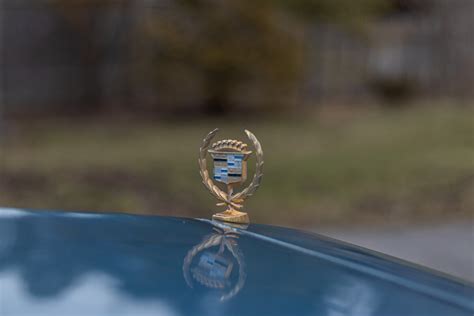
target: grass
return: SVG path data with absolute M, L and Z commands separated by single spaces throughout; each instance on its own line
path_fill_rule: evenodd
M 263 118 L 224 120 L 153 122 L 115 120 L 111 121 L 57 120 L 13 124 L 7 137 L 1 177 L 0 204 L 7 206 L 75 210 L 115 211 L 200 217 L 208 217 L 217 209 L 212 198 L 200 183 L 197 164 L 197 151 L 203 137 L 215 126 L 224 127 L 217 138 L 245 138 L 242 129 L 247 128 L 253 131 L 261 141 L 265 155 L 265 174 L 261 189 L 245 204 L 253 221 L 294 226 L 312 226 L 326 224 L 384 223 L 441 220 L 471 217 L 474 209 L 474 112 L 472 107 L 439 106 L 421 106 L 397 110 L 366 107 L 355 110 L 345 107 L 334 107 L 307 114 L 302 118 Z

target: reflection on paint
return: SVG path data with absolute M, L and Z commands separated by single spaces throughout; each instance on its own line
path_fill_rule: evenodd
M 169 305 L 162 301 L 156 299 L 144 300 L 132 300 L 131 297 L 123 294 L 117 289 L 117 280 L 104 274 L 96 273 L 90 273 L 84 276 L 68 289 L 61 293 L 61 298 L 53 297 L 49 299 L 41 298 L 32 295 L 27 291 L 27 286 L 16 272 L 7 273 L 0 274 L 0 282 L 3 289 L 9 289 L 1 292 L 1 307 L 2 315 L 17 316 L 32 315 L 33 310 L 35 316 L 64 315 L 72 316 L 95 315 L 109 315 L 120 316 L 124 315 L 145 316 L 172 316 L 179 315 Z
M 220 296 L 220 301 L 228 300 L 238 294 L 245 285 L 246 275 L 246 269 L 244 257 L 238 245 L 238 240 L 239 234 L 229 226 L 222 225 L 218 228 L 214 228 L 214 233 L 207 236 L 197 245 L 192 248 L 187 254 L 184 260 L 183 267 L 184 278 L 189 287 L 193 288 L 196 283 L 206 288 L 218 291 Z
M 368 316 L 375 315 L 375 313 L 378 303 L 377 295 L 371 287 L 359 279 L 342 279 L 340 283 L 333 285 L 328 291 L 324 298 L 327 308 L 327 313 L 324 315 L 331 316 Z

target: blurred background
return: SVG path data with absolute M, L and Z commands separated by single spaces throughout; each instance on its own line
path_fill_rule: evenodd
M 0 206 L 60 210 L 105 211 L 209 218 L 218 208 L 201 182 L 196 158 L 202 138 L 215 127 L 222 128 L 218 138 L 246 139 L 242 129 L 252 130 L 263 145 L 266 162 L 262 188 L 245 204 L 253 222 L 304 228 L 323 233 L 409 259 L 473 280 L 474 142 L 474 0 L 226 0 L 0 0 Z

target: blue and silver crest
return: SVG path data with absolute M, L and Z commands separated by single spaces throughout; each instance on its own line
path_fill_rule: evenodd
M 209 152 L 213 159 L 214 167 L 213 179 L 219 182 L 226 184 L 232 184 L 243 183 L 247 177 L 247 160 L 251 152 L 247 150 L 247 145 L 239 141 L 233 140 L 224 140 L 213 144 L 213 148 L 209 150 Z
M 244 154 L 238 153 L 217 153 L 213 154 L 214 168 L 214 179 L 219 182 L 225 183 L 227 184 L 240 182 L 245 181 L 243 175 L 244 171 L 243 166 L 245 165 L 244 158 Z

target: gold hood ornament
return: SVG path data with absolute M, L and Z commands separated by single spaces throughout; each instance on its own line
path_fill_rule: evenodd
M 245 199 L 254 194 L 260 185 L 263 174 L 263 152 L 260 143 L 257 139 L 254 134 L 247 130 L 245 130 L 246 135 L 253 144 L 256 156 L 256 165 L 254 177 L 248 187 L 237 193 L 234 193 L 234 187 L 243 184 L 247 178 L 247 161 L 252 152 L 247 149 L 247 144 L 237 140 L 221 140 L 211 145 L 212 140 L 219 130 L 215 129 L 206 136 L 200 149 L 199 159 L 200 173 L 204 184 L 211 194 L 219 200 L 218 206 L 227 206 L 227 210 L 213 215 L 213 219 L 226 222 L 246 224 L 250 221 L 247 213 L 240 211 L 243 207 L 243 203 Z M 214 165 L 213 179 L 226 185 L 227 193 L 220 189 L 212 180 L 207 169 L 207 162 L 206 158 L 208 153 L 212 156 Z

